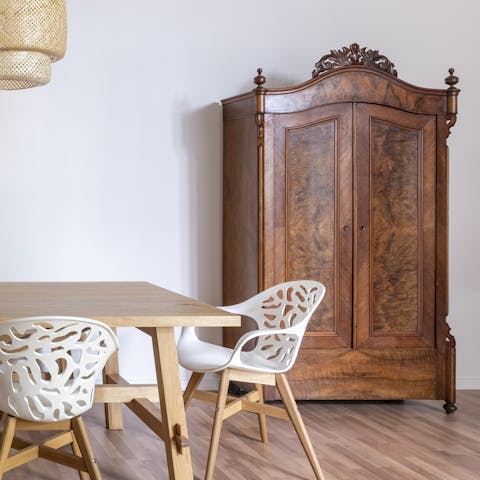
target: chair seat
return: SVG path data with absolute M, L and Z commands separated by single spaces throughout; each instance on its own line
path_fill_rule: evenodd
M 180 365 L 188 370 L 205 373 L 210 372 L 216 372 L 228 368 L 248 371 L 263 372 L 267 373 L 276 372 L 272 368 L 272 362 L 265 359 L 254 351 L 241 352 L 240 360 L 236 359 L 232 359 L 233 349 L 212 344 L 196 339 L 192 342 L 191 338 L 188 343 L 188 348 L 178 348 Z
M 206 372 L 214 372 L 218 370 L 222 370 L 229 361 L 232 355 L 233 350 L 228 348 L 206 343 L 199 340 L 188 343 L 188 348 L 178 348 L 179 358 L 180 365 L 188 370 Z

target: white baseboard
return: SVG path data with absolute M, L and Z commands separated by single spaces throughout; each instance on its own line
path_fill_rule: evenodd
M 457 378 L 457 390 L 480 390 L 480 377 L 472 377 L 470 378 Z M 199 388 L 206 390 L 216 390 L 218 387 L 218 376 L 214 374 L 210 375 L 207 374 L 201 384 Z M 149 384 L 156 383 L 156 378 L 127 378 L 126 380 L 132 383 Z M 181 383 L 182 389 L 185 389 L 188 381 L 189 375 L 181 375 Z
M 457 384 L 457 389 L 460 390 L 476 390 L 480 389 L 480 378 L 478 377 L 473 377 L 469 378 L 457 378 L 456 382 Z

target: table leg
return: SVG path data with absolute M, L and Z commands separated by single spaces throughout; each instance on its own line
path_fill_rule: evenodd
M 161 327 L 152 329 L 152 337 L 161 412 L 164 431 L 164 439 L 170 480 L 193 480 L 193 475 L 190 451 L 188 444 L 188 439 L 184 406 L 179 374 L 177 354 L 173 327 Z
M 104 407 L 105 409 L 105 417 L 106 427 L 110 430 L 123 430 L 122 403 L 105 403 Z M 109 375 L 119 375 L 119 361 L 118 352 L 114 352 L 109 358 L 103 370 L 103 382 L 107 384 L 116 383 L 109 380 Z M 116 328 L 111 329 L 116 333 Z

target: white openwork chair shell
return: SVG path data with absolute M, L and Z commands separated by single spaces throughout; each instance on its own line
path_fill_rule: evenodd
M 238 341 L 234 349 L 218 346 L 201 341 L 196 335 L 194 327 L 184 327 L 177 346 L 180 364 L 186 369 L 199 372 L 215 372 L 229 367 L 244 370 L 275 373 L 286 372 L 293 366 L 309 321 L 313 313 L 324 297 L 325 291 L 323 284 L 313 281 L 293 281 L 274 286 L 239 304 L 219 307 L 224 310 L 252 318 L 256 322 L 258 330 L 246 333 Z M 255 347 L 251 350 L 244 349 L 251 340 L 257 341 Z
M 297 357 L 309 320 L 325 295 L 325 287 L 321 283 L 310 280 L 285 282 L 270 288 L 241 303 L 219 308 L 253 319 L 257 326 L 256 330 L 245 333 L 237 342 L 233 349 L 201 341 L 192 327 L 184 327 L 177 346 L 179 362 L 185 368 L 193 372 L 184 394 L 184 402 L 187 407 L 192 398 L 216 401 L 216 407 L 205 480 L 211 480 L 213 476 L 222 423 L 224 419 L 242 410 L 258 414 L 261 437 L 263 442 L 267 442 L 266 414 L 291 420 L 308 458 L 317 480 L 325 480 L 285 375 L 293 366 Z M 222 374 L 218 394 L 206 392 L 197 395 L 197 389 L 206 372 L 216 372 Z M 263 404 L 263 385 L 276 386 L 285 405 L 285 409 Z M 228 387 L 231 380 L 253 383 L 256 389 L 239 398 L 228 397 Z
M 93 456 L 81 415 L 91 408 L 94 396 L 95 380 L 111 354 L 118 349 L 117 338 L 108 326 L 95 320 L 73 317 L 50 316 L 46 317 L 30 317 L 0 322 L 0 411 L 8 415 L 2 435 L 0 453 L 0 480 L 6 471 L 38 457 L 46 458 L 79 469 L 81 478 L 86 478 L 87 471 L 92 480 L 101 480 L 101 475 Z M 48 441 L 40 448 L 15 436 L 16 429 L 67 430 L 62 436 L 57 436 L 54 445 Z M 53 450 L 72 443 L 74 455 Z M 11 446 L 22 451 L 8 457 Z M 25 449 L 31 450 L 31 455 L 21 455 Z M 66 455 L 71 455 L 72 459 L 65 463 Z
M 75 417 L 82 414 L 92 407 L 95 380 L 110 355 L 118 349 L 116 337 L 108 326 L 94 320 L 63 317 L 29 317 L 0 323 L 0 410 L 18 418 L 43 422 L 58 421 Z

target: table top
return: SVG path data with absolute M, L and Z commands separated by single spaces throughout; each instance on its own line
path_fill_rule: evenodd
M 0 320 L 43 315 L 77 316 L 91 318 L 102 321 L 114 327 L 128 326 L 139 327 L 204 326 L 240 326 L 240 316 L 228 313 L 212 306 L 146 282 L 0 282 Z

